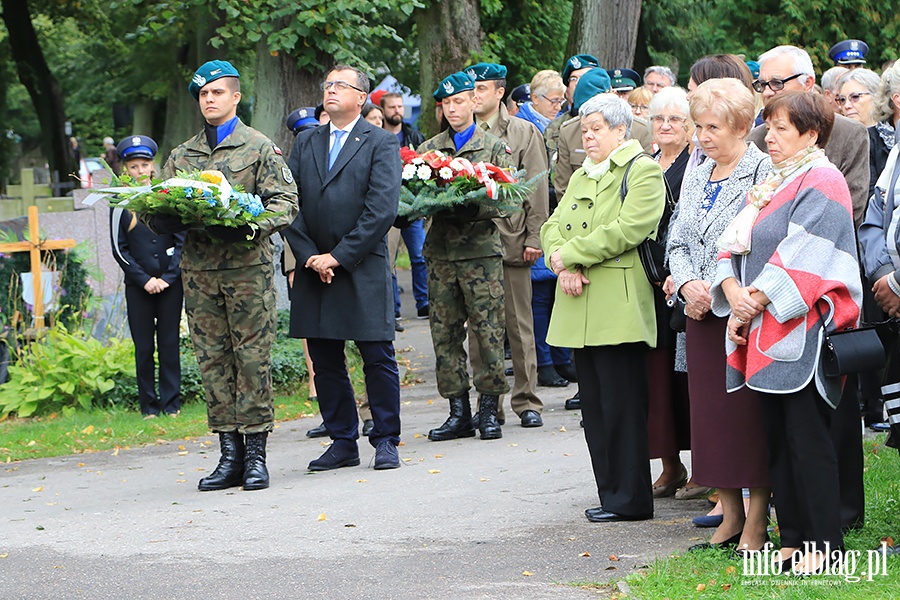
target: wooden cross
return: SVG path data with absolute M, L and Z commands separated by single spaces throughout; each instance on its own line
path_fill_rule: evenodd
M 0 243 L 0 252 L 30 252 L 31 271 L 34 290 L 34 307 L 33 312 L 35 320 L 35 329 L 39 330 L 44 327 L 43 281 L 41 271 L 41 251 L 73 248 L 77 245 L 74 239 L 50 240 L 41 240 L 38 223 L 38 207 L 33 205 L 28 207 L 28 218 L 30 241 L 26 241 L 10 243 Z

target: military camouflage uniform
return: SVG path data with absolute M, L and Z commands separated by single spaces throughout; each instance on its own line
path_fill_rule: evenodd
M 498 229 L 492 219 L 502 215 L 495 209 L 480 205 L 476 216 L 463 220 L 451 214 L 438 214 L 434 216 L 424 244 L 423 253 L 427 263 L 431 330 L 436 359 L 436 375 L 439 393 L 446 398 L 466 395 L 470 387 L 464 345 L 467 321 L 481 353 L 482 368 L 474 374 L 474 387 L 481 394 L 498 396 L 508 392 L 509 388 L 504 372 L 503 340 L 504 334 L 502 246 Z M 453 130 L 449 129 L 419 146 L 418 153 L 437 150 L 451 156 L 464 157 L 472 162 L 487 161 L 502 167 L 511 167 L 510 151 L 502 140 L 476 127 L 471 139 L 457 152 L 452 137 Z
M 267 209 L 281 214 L 260 223 L 252 248 L 236 247 L 198 230 L 188 230 L 183 247 L 182 264 L 185 304 L 191 336 L 206 392 L 209 426 L 213 432 L 239 431 L 242 435 L 272 431 L 274 418 L 271 373 L 271 347 L 275 339 L 276 317 L 273 258 L 274 246 L 269 236 L 290 224 L 298 212 L 297 190 L 292 176 L 276 146 L 262 134 L 239 121 L 231 134 L 211 151 L 204 131 L 173 150 L 161 172 L 163 179 L 175 176 L 176 171 L 220 170 L 232 186 L 243 185 L 244 191 L 259 195 Z

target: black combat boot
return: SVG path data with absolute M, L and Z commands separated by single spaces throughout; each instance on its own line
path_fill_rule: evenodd
M 253 434 L 246 434 L 245 439 L 246 450 L 245 453 L 243 477 L 243 490 L 255 490 L 264 489 L 269 487 L 269 476 L 266 465 L 266 448 L 267 432 L 262 432 Z
M 429 431 L 428 438 L 433 441 L 444 441 L 458 438 L 471 437 L 475 437 L 475 429 L 472 424 L 471 409 L 468 394 L 449 398 L 450 415 L 443 425 Z
M 481 394 L 479 402 L 479 423 L 480 439 L 497 439 L 502 438 L 502 432 L 501 427 L 497 419 L 497 414 L 499 397 L 495 395 L 491 395 Z
M 207 491 L 220 490 L 241 485 L 244 471 L 244 458 L 245 452 L 243 435 L 234 430 L 230 432 L 219 432 L 221 456 L 218 465 L 210 475 L 201 479 L 198 485 L 199 491 Z

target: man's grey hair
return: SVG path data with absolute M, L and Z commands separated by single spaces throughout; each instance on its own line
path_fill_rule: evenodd
M 655 73 L 664 76 L 668 78 L 671 86 L 675 85 L 677 81 L 676 75 L 674 73 L 669 67 L 656 65 L 657 66 L 651 66 L 646 69 L 644 73 L 645 81 L 648 74 Z
M 836 66 L 827 70 L 822 74 L 820 82 L 823 90 L 831 91 L 836 93 L 838 81 L 842 75 L 846 74 L 851 69 L 841 66 Z
M 884 71 L 881 78 L 881 85 L 878 93 L 874 99 L 873 115 L 876 121 L 883 121 L 888 120 L 892 125 L 894 118 L 894 105 L 892 97 L 895 93 L 900 93 L 900 61 L 897 61 L 889 68 Z
M 687 97 L 687 93 L 683 88 L 672 86 L 663 89 L 654 96 L 649 105 L 649 116 L 652 117 L 663 112 L 666 108 L 673 108 L 678 111 L 688 119 L 690 119 L 690 106 Z
M 335 71 L 346 71 L 344 70 L 353 71 L 356 75 L 356 87 L 368 94 L 370 90 L 370 84 L 368 76 L 364 72 L 357 68 L 346 64 L 337 64 L 328 71 L 328 74 Z
M 801 48 L 788 45 L 783 45 L 771 49 L 759 56 L 758 61 L 761 67 L 769 60 L 783 56 L 789 56 L 791 59 L 792 71 L 791 75 L 801 73 L 805 76 L 797 79 L 803 86 L 811 77 L 815 82 L 815 71 L 809 54 Z
M 624 124 L 626 127 L 625 135 L 628 140 L 631 136 L 631 130 L 633 119 L 633 113 L 628 103 L 617 95 L 608 93 L 602 93 L 591 98 L 582 104 L 579 110 L 579 115 L 582 119 L 591 114 L 600 113 L 609 127 L 614 128 Z

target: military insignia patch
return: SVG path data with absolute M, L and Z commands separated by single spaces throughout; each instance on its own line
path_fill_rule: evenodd
M 198 73 L 193 76 L 192 80 L 197 86 L 202 87 L 206 84 L 207 79 Z
M 454 88 L 451 82 L 447 81 L 443 84 L 444 89 L 447 94 L 453 94 L 454 90 Z
M 507 154 L 511 155 L 512 153 L 511 148 L 507 145 L 505 148 Z
M 273 148 L 274 152 L 280 156 L 284 154 L 283 153 L 279 147 L 275 144 L 273 142 Z
M 290 184 L 294 182 L 294 179 L 291 170 L 286 166 L 282 166 L 282 172 L 283 178 L 286 183 Z
M 581 61 L 576 57 L 572 57 L 570 60 L 570 64 L 572 65 L 573 69 L 578 70 L 581 68 Z

